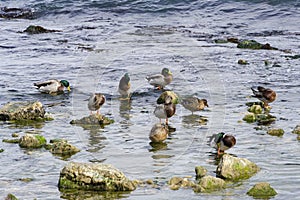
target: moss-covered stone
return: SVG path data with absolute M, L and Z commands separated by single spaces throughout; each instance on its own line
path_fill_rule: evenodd
M 57 142 L 53 143 L 49 149 L 52 154 L 62 156 L 71 156 L 75 154 L 80 151 L 77 147 L 73 146 L 73 145 L 63 141 L 59 141 L 61 142 Z
M 173 190 L 177 190 L 181 188 L 182 187 L 186 188 L 190 188 L 195 186 L 195 183 L 187 178 L 177 177 L 172 177 L 168 182 L 169 188 Z
M 259 125 L 268 125 L 275 121 L 276 121 L 276 117 L 267 113 L 268 114 L 263 113 L 261 114 L 257 114 L 256 116 L 256 120 Z
M 243 179 L 247 179 L 249 178 L 259 171 L 260 169 L 256 164 L 244 158 L 239 158 L 226 154 L 224 154 L 221 159 L 219 163 L 216 171 L 218 176 L 229 180 L 236 181 Z
M 23 148 L 39 148 L 43 147 L 46 143 L 46 139 L 43 136 L 35 134 L 27 134 L 23 136 L 19 139 L 19 146 Z
M 5 143 L 9 143 L 18 144 L 19 143 L 19 139 L 4 139 L 1 141 Z
M 248 110 L 250 112 L 256 114 L 261 114 L 263 110 L 264 109 L 260 106 L 262 105 L 255 105 L 255 104 L 251 106 Z
M 297 134 L 299 134 L 300 136 L 300 125 L 297 125 L 292 132 L 292 133 Z
M 249 64 L 248 61 L 241 59 L 239 59 L 238 62 L 238 64 L 242 65 L 246 65 Z
M 70 162 L 61 170 L 60 175 L 59 181 L 58 185 L 60 189 L 80 189 L 84 190 L 105 191 L 130 191 L 135 190 L 136 187 L 133 181 L 130 181 L 122 172 L 115 168 L 111 165 L 99 163 L 98 164 L 92 163 L 80 163 Z
M 11 136 L 15 138 L 20 136 L 19 135 L 18 133 L 17 133 L 13 133 Z
M 196 179 L 199 179 L 203 177 L 207 174 L 207 169 L 201 166 L 196 166 L 195 169 L 196 175 Z
M 265 182 L 261 182 L 254 185 L 247 193 L 249 196 L 253 196 L 254 198 L 258 198 L 267 199 L 276 195 L 277 195 L 277 192 L 271 187 L 269 183 Z
M 262 44 L 254 40 L 243 40 L 238 42 L 237 48 L 250 49 L 261 49 L 274 50 L 278 50 L 278 48 L 275 48 L 270 45 L 271 44 L 265 43 L 267 44 Z
M 71 124 L 83 126 L 89 126 L 100 125 L 101 127 L 105 127 L 103 126 L 108 125 L 114 123 L 114 120 L 108 118 L 103 115 L 97 114 L 93 114 L 95 115 L 90 115 L 77 120 L 73 120 L 69 123 Z
M 53 30 L 47 29 L 41 26 L 39 26 L 31 25 L 27 27 L 23 32 L 30 34 L 37 34 L 46 33 L 57 32 L 61 32 L 58 30 Z
M 4 152 L 4 149 L 1 148 L 0 151 L 0 153 Z
M 19 199 L 12 194 L 8 194 L 5 199 L 6 200 L 17 200 Z
M 165 99 L 167 96 L 171 96 L 172 98 L 172 103 L 174 104 L 178 104 L 179 102 L 179 98 L 178 96 L 175 92 L 171 91 L 164 91 L 157 100 L 157 104 L 163 104 L 165 103 Z
M 256 115 L 253 113 L 247 113 L 243 118 L 243 120 L 249 123 L 252 123 L 256 121 Z
M 209 175 L 207 175 L 200 179 L 199 183 L 197 185 L 194 189 L 194 192 L 204 192 L 206 193 L 211 192 L 225 188 L 225 181 L 223 179 L 214 177 Z
M 284 132 L 284 130 L 282 129 L 269 129 L 267 132 L 267 134 L 274 136 L 278 136 L 279 137 L 283 136 Z

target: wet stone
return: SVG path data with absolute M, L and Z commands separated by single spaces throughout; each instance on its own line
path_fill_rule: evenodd
M 254 196 L 252 197 L 257 198 L 267 199 L 276 195 L 277 195 L 277 192 L 271 187 L 269 183 L 265 182 L 260 182 L 262 183 L 257 183 L 246 193 L 250 196 Z
M 46 139 L 43 136 L 35 134 L 27 134 L 23 136 L 22 136 L 19 141 L 19 146 L 23 148 L 39 148 L 43 147 L 46 143 Z
M 207 176 L 202 177 L 197 185 L 194 190 L 194 192 L 203 192 L 207 193 L 211 192 L 225 188 L 225 181 L 223 179 L 214 177 L 209 175 L 205 175 Z
M 300 135 L 300 125 L 297 125 L 292 132 L 292 133 Z
M 73 120 L 69 123 L 71 124 L 78 125 L 98 125 L 102 126 L 112 124 L 110 123 L 114 123 L 114 120 L 108 118 L 103 115 L 99 115 L 95 114 L 94 115 L 90 115 L 77 120 Z
M 49 33 L 54 32 L 61 32 L 58 30 L 53 30 L 47 29 L 41 26 L 29 25 L 31 26 L 29 26 L 23 31 L 24 33 L 33 34 Z
M 203 177 L 207 174 L 207 169 L 201 166 L 196 166 L 195 169 L 196 175 L 196 179 L 199 179 Z
M 284 132 L 284 130 L 282 129 L 269 129 L 267 132 L 267 134 L 274 136 L 278 136 L 279 137 L 283 136 Z

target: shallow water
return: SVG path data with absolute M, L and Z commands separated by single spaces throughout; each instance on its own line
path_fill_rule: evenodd
M 299 54 L 299 1 L 210 1 L 203 3 L 196 1 L 187 2 L 159 1 L 155 3 L 135 1 L 122 1 L 118 3 L 88 1 L 58 1 L 42 1 L 38 4 L 34 1 L 2 1 L 0 6 L 33 8 L 35 12 L 35 19 L 1 19 L 0 70 L 2 81 L 0 85 L 0 105 L 10 101 L 38 100 L 45 104 L 46 110 L 54 116 L 55 120 L 33 126 L 24 126 L 1 122 L 1 139 L 11 138 L 11 134 L 16 132 L 22 135 L 28 132 L 38 132 L 49 140 L 55 138 L 64 138 L 82 150 L 66 160 L 54 156 L 45 150 L 27 150 L 13 144 L 1 143 L 0 147 L 5 150 L 1 155 L 0 197 L 4 198 L 9 192 L 21 199 L 71 199 L 69 195 L 58 191 L 57 184 L 60 170 L 70 161 L 84 162 L 97 161 L 112 164 L 121 170 L 131 179 L 152 179 L 160 185 L 159 189 L 147 188 L 139 188 L 135 191 L 114 196 L 110 194 L 85 194 L 98 197 L 140 199 L 181 199 L 187 196 L 191 199 L 252 199 L 245 194 L 249 188 L 257 182 L 268 182 L 279 192 L 275 199 L 293 199 L 300 195 L 299 188 L 300 179 L 299 166 L 299 142 L 291 131 L 299 122 L 300 107 L 299 100 L 299 59 L 288 59 L 284 56 Z M 198 164 L 206 167 L 211 175 L 215 176 L 215 151 L 206 145 L 207 137 L 219 131 L 233 133 L 237 139 L 237 145 L 227 153 L 250 160 L 261 166 L 261 171 L 248 180 L 240 182 L 225 190 L 209 194 L 195 194 L 191 189 L 169 190 L 165 183 L 172 176 L 194 176 L 194 169 Z M 170 118 L 171 127 L 177 128 L 161 147 L 152 147 L 149 143 L 148 134 L 154 124 L 158 122 L 153 113 L 156 99 L 160 94 L 147 84 L 145 77 L 150 74 L 160 72 L 163 67 L 170 67 L 175 79 L 167 88 L 173 90 L 182 97 L 195 95 L 201 98 L 207 98 L 210 107 L 194 116 L 178 104 L 176 115 Z M 255 100 L 249 97 L 252 85 L 264 85 L 274 89 L 279 96 L 272 106 L 272 114 L 277 117 L 276 122 L 260 130 L 256 130 L 257 125 L 240 122 L 247 109 L 244 103 Z M 107 103 L 100 109 L 102 113 L 115 120 L 114 124 L 107 126 L 103 129 L 89 129 L 68 124 L 73 119 L 77 119 L 89 114 L 86 100 L 91 92 L 103 92 L 107 97 Z M 48 78 L 66 79 L 71 82 L 72 92 L 57 96 L 41 94 L 33 88 L 33 83 Z M 250 50 L 237 49 L 235 44 L 214 44 L 213 39 L 236 37 L 242 39 L 254 39 L 262 43 L 268 43 L 280 49 L 291 49 L 291 54 L 282 51 Z M 130 103 L 119 100 L 117 91 L 118 81 L 125 72 L 130 73 L 133 96 Z M 19 33 L 32 24 L 51 29 L 63 30 L 62 32 L 34 35 Z M 282 138 L 266 135 L 266 128 L 282 128 L 286 131 Z M 246 59 L 250 64 L 245 66 L 237 64 L 238 59 Z M 208 119 L 207 124 L 199 123 L 200 115 Z M 32 182 L 22 182 L 20 178 L 32 178 Z M 268 60 L 272 63 L 265 67 L 264 60 Z M 274 62 L 280 66 L 273 66 Z

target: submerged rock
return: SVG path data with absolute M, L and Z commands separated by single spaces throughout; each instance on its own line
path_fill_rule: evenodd
M 261 105 L 255 105 L 255 104 L 251 106 L 248 110 L 250 112 L 256 114 L 261 114 L 263 111 L 263 109 Z
M 163 92 L 157 100 L 157 104 L 163 104 L 165 103 L 165 99 L 167 96 L 171 96 L 172 98 L 172 102 L 173 104 L 177 104 L 179 103 L 179 99 L 177 94 L 175 92 L 171 91 L 167 91 Z
M 270 110 L 266 109 L 268 108 L 263 109 L 263 104 L 260 102 L 249 102 L 245 104 L 249 107 L 248 110 L 248 111 L 243 118 L 243 120 L 249 123 L 257 122 L 257 124 L 262 125 L 268 125 L 275 121 L 276 119 L 276 117 L 270 114 L 269 113 Z
M 196 179 L 199 179 L 203 177 L 207 174 L 207 169 L 201 166 L 196 166 L 195 169 L 196 175 Z
M 219 190 L 225 188 L 225 181 L 223 179 L 214 177 L 209 175 L 207 175 L 200 179 L 200 180 L 196 187 L 194 188 L 194 192 L 205 192 L 205 193 L 214 191 Z
M 27 134 L 23 136 L 22 136 L 19 141 L 19 146 L 23 148 L 40 148 L 46 144 L 46 140 L 43 136 L 35 134 Z
M 0 151 L 0 153 L 4 152 L 4 149 L 1 148 Z
M 18 144 L 19 143 L 19 139 L 3 139 L 2 142 L 9 143 Z
M 19 199 L 12 194 L 8 194 L 5 199 L 6 200 L 17 200 Z
M 238 64 L 242 65 L 246 65 L 249 64 L 246 60 L 240 59 L 238 60 Z
M 267 134 L 274 136 L 278 136 L 279 137 L 283 136 L 284 132 L 284 130 L 282 129 L 269 129 L 267 132 Z
M 7 120 L 27 120 L 42 121 L 51 120 L 51 118 L 50 118 L 45 115 L 45 111 L 43 106 L 42 103 L 37 101 L 38 102 L 11 102 L 4 105 L 0 110 L 0 120 L 6 121 Z
M 100 126 L 108 125 L 115 122 L 114 121 L 114 120 L 108 118 L 104 116 L 99 114 L 100 115 L 95 114 L 94 115 L 90 115 L 77 120 L 73 120 L 69 123 L 71 124 L 80 125 L 102 125 Z
M 272 47 L 269 43 L 263 44 L 260 43 L 254 40 L 243 40 L 238 42 L 237 48 L 250 49 L 261 49 L 274 50 L 278 50 L 278 48 Z
M 292 132 L 292 133 L 297 134 L 299 134 L 300 136 L 300 125 L 297 125 Z
M 276 195 L 277 195 L 277 192 L 271 187 L 269 183 L 265 182 L 261 182 L 254 185 L 247 193 L 249 196 L 253 196 L 254 198 L 258 198 L 267 199 Z
M 49 33 L 54 32 L 61 32 L 58 30 L 53 30 L 47 29 L 41 26 L 29 25 L 31 26 L 29 26 L 23 31 L 24 33 L 33 34 Z
M 195 183 L 187 178 L 177 177 L 172 177 L 168 182 L 170 189 L 175 190 L 177 190 L 181 188 L 182 187 L 187 188 L 194 187 L 195 185 Z
M 65 141 L 58 141 L 51 144 L 50 145 L 49 150 L 52 154 L 64 157 L 65 156 L 69 157 L 75 154 L 80 151 L 78 148 L 69 143 Z
M 249 178 L 259 171 L 260 169 L 256 164 L 244 158 L 239 158 L 231 156 L 227 154 L 224 154 L 221 159 L 217 168 L 216 172 L 219 177 L 234 181 L 237 181 L 241 179 L 247 179 Z
M 243 118 L 243 120 L 249 123 L 252 123 L 256 121 L 256 115 L 253 113 L 247 113 Z
M 60 175 L 59 181 L 58 185 L 60 189 L 80 189 L 84 190 L 107 191 L 132 191 L 136 189 L 134 182 L 129 180 L 122 172 L 115 168 L 111 165 L 105 164 L 86 163 L 82 163 L 70 162 L 61 170 Z
M 5 18 L 12 19 L 19 18 L 28 19 L 32 19 L 34 18 L 34 14 L 32 10 L 27 8 L 13 8 L 1 7 L 0 10 L 0 18 Z

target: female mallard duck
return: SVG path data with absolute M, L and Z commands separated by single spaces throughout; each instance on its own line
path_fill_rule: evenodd
M 93 111 L 97 111 L 96 114 L 100 114 L 100 107 L 104 104 L 106 99 L 105 100 L 105 96 L 99 93 L 94 93 L 89 97 L 88 102 L 88 108 L 91 112 L 92 115 L 93 113 Z
M 161 74 L 151 75 L 146 77 L 146 78 L 150 84 L 151 85 L 152 85 L 158 89 L 163 89 L 166 85 L 170 84 L 173 79 L 173 76 L 171 72 L 168 68 L 163 68 Z
M 54 79 L 53 80 L 49 80 L 41 82 L 34 83 L 34 84 L 40 92 L 52 94 L 51 93 L 63 92 L 64 88 L 66 87 L 68 91 L 71 91 L 69 82 L 67 80 L 63 80 L 59 81 Z
M 168 124 L 168 118 L 172 117 L 175 114 L 176 110 L 176 105 L 172 103 L 172 98 L 171 96 L 167 96 L 165 99 L 165 103 L 163 104 L 158 104 L 155 109 L 154 112 L 155 116 L 160 119 L 160 123 L 161 121 L 161 119 L 166 119 L 166 124 Z
M 273 102 L 276 98 L 276 92 L 271 89 L 267 88 L 267 89 L 263 87 L 259 86 L 258 86 L 256 91 L 256 89 L 252 87 L 251 90 L 252 90 L 254 95 L 251 96 L 257 98 L 264 103 L 264 108 L 267 108 L 268 107 L 268 103 L 269 103 Z
M 166 138 L 167 140 L 168 134 L 168 129 L 167 125 L 163 125 L 159 123 L 158 123 L 154 125 L 151 130 L 149 135 L 149 139 L 153 142 L 161 142 L 165 140 Z
M 224 154 L 224 151 L 227 150 L 232 147 L 236 144 L 236 140 L 235 137 L 229 134 L 224 135 L 226 134 L 223 132 L 221 132 L 217 134 L 214 134 L 210 137 L 210 141 L 209 142 L 211 147 L 212 147 L 218 150 L 218 155 L 223 154 Z
M 129 99 L 130 97 L 130 78 L 128 74 L 129 73 L 125 73 L 125 75 L 120 79 L 118 89 L 119 94 L 120 92 L 121 97 L 126 97 L 126 99 Z
M 196 97 L 191 97 L 183 99 L 182 99 L 181 103 L 183 107 L 191 111 L 193 116 L 193 112 L 203 110 L 205 106 L 208 107 L 209 107 L 206 99 L 200 99 Z

